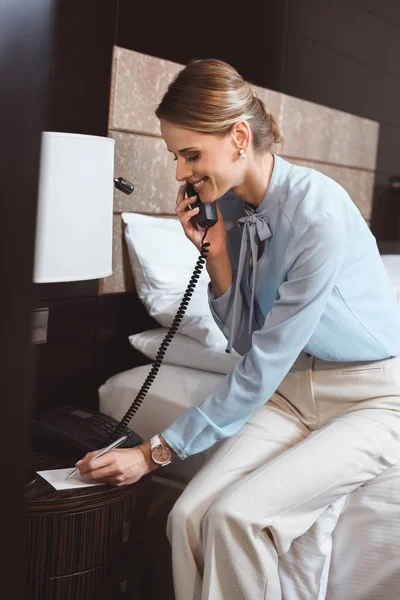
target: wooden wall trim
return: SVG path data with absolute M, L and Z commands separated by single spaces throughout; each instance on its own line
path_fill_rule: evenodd
M 0 379 L 0 393 L 3 415 L 3 426 L 0 438 L 1 470 L 4 483 L 2 497 L 2 539 L 6 541 L 6 550 L 1 562 L 2 597 L 17 600 L 25 597 L 23 565 L 24 538 L 23 533 L 23 490 L 29 454 L 32 404 L 32 368 L 30 336 L 32 293 L 33 258 L 41 137 L 47 105 L 49 68 L 54 4 L 54 0 L 41 0 L 33 6 L 31 0 L 10 0 L 2 3 L 0 21 L 1 58 L 0 63 L 0 127 L 1 133 L 0 190 L 1 204 L 0 227 L 0 279 L 2 283 L 2 292 L 0 296 L 0 354 L 1 358 Z

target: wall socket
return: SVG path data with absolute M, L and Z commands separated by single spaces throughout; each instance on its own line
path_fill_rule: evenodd
M 31 344 L 36 344 L 47 343 L 47 336 L 49 308 L 39 308 L 37 309 L 33 309 L 32 314 L 31 339 Z

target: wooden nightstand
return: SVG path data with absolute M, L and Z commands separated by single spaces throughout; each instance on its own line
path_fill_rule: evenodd
M 73 490 L 57 491 L 38 475 L 36 481 L 25 490 L 25 568 L 29 600 L 139 600 L 144 597 L 143 586 L 144 531 L 147 519 L 147 495 L 149 476 L 145 476 L 135 485 L 118 487 L 108 486 L 96 486 Z M 51 458 L 41 453 L 35 453 L 31 465 L 34 471 L 70 467 L 71 460 Z

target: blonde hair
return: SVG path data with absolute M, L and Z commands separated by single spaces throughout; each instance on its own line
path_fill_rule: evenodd
M 273 115 L 269 112 L 264 103 L 256 94 L 250 83 L 245 80 L 232 66 L 222 60 L 208 58 L 192 60 L 173 78 L 155 112 L 157 117 L 179 126 L 203 133 L 225 136 L 229 132 L 233 124 L 240 120 L 247 120 L 252 131 L 253 147 L 255 152 L 260 153 L 270 151 L 273 145 L 283 142 L 283 138 Z

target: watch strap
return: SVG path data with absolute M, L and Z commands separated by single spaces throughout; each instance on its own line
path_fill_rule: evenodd
M 157 435 L 152 436 L 150 440 L 151 449 L 155 448 L 156 446 L 163 445 L 160 437 L 159 434 L 155 434 Z

